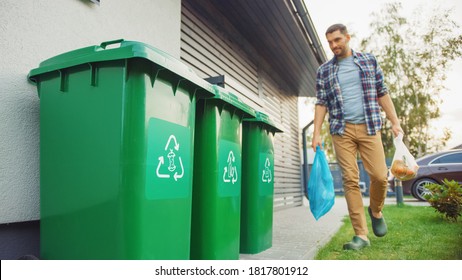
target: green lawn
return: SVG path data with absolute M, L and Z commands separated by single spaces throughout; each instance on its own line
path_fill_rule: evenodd
M 379 238 L 373 235 L 369 217 L 366 210 L 366 214 L 370 233 L 369 235 L 371 246 L 359 251 L 347 251 L 342 249 L 343 244 L 351 240 L 354 235 L 350 220 L 347 216 L 344 220 L 344 224 L 331 241 L 318 252 L 316 259 L 321 260 L 447 260 L 462 259 L 462 219 L 460 218 L 457 223 L 449 221 L 445 219 L 431 207 L 412 206 L 406 205 L 401 206 L 391 205 L 386 205 L 383 211 L 388 227 L 388 233 L 385 237 Z

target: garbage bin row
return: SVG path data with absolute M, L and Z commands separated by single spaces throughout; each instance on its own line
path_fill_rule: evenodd
M 36 84 L 40 100 L 40 206 L 41 215 L 40 236 L 41 259 L 239 259 L 239 253 L 257 253 L 271 247 L 274 179 L 274 133 L 280 132 L 266 115 L 251 108 L 225 89 L 209 84 L 178 60 L 159 50 L 140 42 L 117 40 L 65 53 L 44 61 L 29 73 L 29 79 Z

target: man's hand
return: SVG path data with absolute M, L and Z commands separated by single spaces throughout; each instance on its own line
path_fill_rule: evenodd
M 379 104 L 385 112 L 386 114 L 387 119 L 392 123 L 392 131 L 394 135 L 395 139 L 397 137 L 400 132 L 404 134 L 403 130 L 400 125 L 400 122 L 397 116 L 395 108 L 391 98 L 388 93 L 378 99 Z
M 314 131 L 312 141 L 312 145 L 313 151 L 316 151 L 316 147 L 318 146 L 322 147 L 321 130 L 322 124 L 324 119 L 327 112 L 327 107 L 325 106 L 317 105 L 315 106 L 314 127 Z
M 313 136 L 312 144 L 312 148 L 315 153 L 316 151 L 316 147 L 319 146 L 322 148 L 322 140 L 320 135 L 316 135 L 318 136 Z
M 392 127 L 391 128 L 395 138 L 397 137 L 399 133 L 402 133 L 404 136 L 404 132 L 399 123 L 395 124 L 392 124 Z

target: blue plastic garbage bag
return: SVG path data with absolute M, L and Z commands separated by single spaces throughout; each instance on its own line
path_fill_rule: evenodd
M 310 209 L 312 213 L 316 220 L 317 220 L 324 215 L 331 209 L 334 204 L 335 198 L 335 194 L 333 182 L 333 178 L 331 173 L 329 167 L 324 151 L 317 145 L 315 155 L 310 174 L 307 190 L 309 201 Z

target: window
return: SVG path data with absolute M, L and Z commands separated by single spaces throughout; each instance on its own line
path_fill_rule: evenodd
M 462 153 L 453 153 L 455 154 L 451 154 L 443 156 L 433 161 L 432 164 L 438 164 L 457 163 L 462 163 Z

